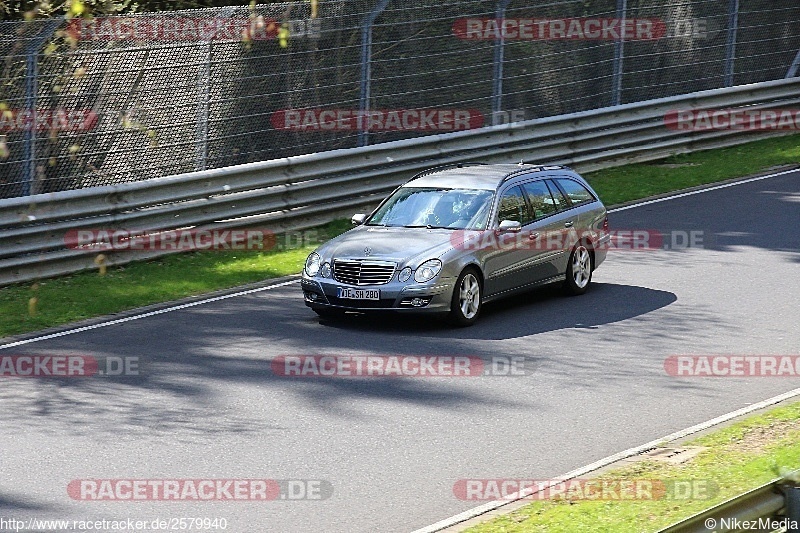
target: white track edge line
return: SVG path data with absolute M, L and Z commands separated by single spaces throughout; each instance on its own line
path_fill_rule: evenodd
M 754 177 L 736 181 L 719 185 L 715 185 L 696 190 L 676 194 L 665 197 L 648 200 L 626 206 L 621 207 L 608 210 L 609 213 L 612 213 L 661 202 L 707 192 L 744 184 L 792 173 L 798 172 L 798 169 L 782 171 L 777 173 Z
M 559 480 L 569 480 L 641 453 L 663 443 L 673 441 L 710 428 L 733 419 L 781 402 L 796 396 L 800 396 L 800 388 L 788 392 L 717 417 L 710 420 L 673 433 L 666 436 L 612 455 L 557 477 L 549 486 L 555 485 Z M 514 493 L 506 500 L 490 502 L 453 516 L 421 529 L 416 530 L 411 533 L 434 533 L 461 523 L 519 500 L 541 489 L 528 489 L 527 491 Z
M 255 288 L 214 297 L 169 307 L 136 315 L 67 330 L 41 336 L 0 345 L 0 350 L 6 349 L 36 342 L 56 338 L 118 324 L 193 307 L 200 305 L 265 291 L 297 283 L 299 280 L 288 281 L 262 287 Z
M 247 290 L 170 307 L 159 310 L 109 321 L 67 330 L 55 333 L 0 345 L 0 350 L 64 336 L 149 317 L 231 298 L 255 293 L 296 283 L 300 280 L 293 280 L 260 288 Z M 610 210 L 607 212 L 612 213 L 651 204 L 701 193 L 743 184 L 783 175 L 799 171 L 795 169 L 737 181 L 688 192 L 642 202 Z

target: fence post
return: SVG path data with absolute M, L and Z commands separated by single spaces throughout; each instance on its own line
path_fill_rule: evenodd
M 212 42 L 219 29 L 202 42 L 205 50 L 205 63 L 200 66 L 197 83 L 198 91 L 198 101 L 195 146 L 195 170 L 202 171 L 207 170 L 209 120 L 210 104 L 211 67 L 212 55 Z M 220 10 L 219 14 L 220 18 L 228 18 L 233 16 L 236 7 L 229 6 Z
M 613 72 L 612 83 L 612 96 L 611 105 L 616 106 L 622 104 L 622 86 L 624 55 L 624 33 L 621 29 L 619 37 L 615 43 L 614 50 Z M 616 17 L 620 24 L 620 28 L 624 27 L 624 21 L 626 17 L 627 7 L 627 0 L 617 0 Z
M 506 10 L 511 0 L 499 0 L 497 5 L 495 18 L 500 26 L 500 36 L 495 40 L 494 47 L 493 78 L 492 107 L 492 125 L 496 124 L 498 114 L 502 111 L 504 65 L 504 50 L 505 40 L 501 22 L 505 17 Z
M 360 124 L 358 140 L 358 146 L 367 146 L 369 142 L 369 134 L 368 130 L 369 124 L 367 117 L 370 108 L 371 86 L 371 63 L 372 41 L 372 28 L 376 19 L 387 7 L 391 0 L 379 0 L 378 4 L 366 18 L 362 24 L 361 31 L 361 76 L 360 99 Z
M 800 68 L 800 49 L 794 59 L 785 77 L 786 79 L 791 78 L 796 76 L 799 68 Z
M 36 137 L 35 116 L 37 105 L 38 79 L 38 48 L 35 48 L 27 53 L 26 62 L 26 86 L 25 110 L 33 115 L 29 127 L 26 128 L 24 134 L 24 169 L 23 174 L 24 178 L 22 195 L 27 196 L 33 194 L 33 186 L 35 178 L 36 168 L 36 164 L 35 160 L 36 154 Z
M 198 74 L 198 100 L 195 155 L 195 170 L 199 171 L 206 170 L 207 162 L 208 129 L 209 111 L 210 85 L 210 67 L 212 48 L 211 40 L 203 42 L 206 54 L 206 59 L 203 65 L 201 65 Z
M 732 87 L 734 78 L 734 68 L 736 49 L 736 45 L 738 26 L 738 22 L 739 0 L 729 0 L 728 11 L 728 22 L 726 48 L 724 83 L 724 87 Z
M 40 30 L 39 34 L 30 41 L 26 50 L 25 111 L 30 114 L 30 125 L 25 129 L 24 138 L 24 159 L 22 196 L 35 195 L 36 159 L 36 122 L 38 91 L 38 68 L 39 50 L 44 42 L 51 37 L 63 20 L 63 16 L 50 21 Z

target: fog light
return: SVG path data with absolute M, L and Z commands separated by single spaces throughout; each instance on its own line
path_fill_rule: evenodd
M 400 306 L 408 307 L 409 306 L 418 308 L 427 306 L 430 303 L 431 299 L 430 297 L 414 297 L 412 298 L 405 298 L 400 302 Z

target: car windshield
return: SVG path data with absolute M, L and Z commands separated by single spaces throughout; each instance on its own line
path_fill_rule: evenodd
M 479 230 L 485 229 L 493 197 L 493 191 L 472 189 L 455 189 L 404 187 L 394 193 L 390 198 L 370 219 L 367 224 L 371 226 L 415 227 Z

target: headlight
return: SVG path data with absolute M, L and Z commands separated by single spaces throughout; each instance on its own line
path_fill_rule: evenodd
M 412 274 L 412 269 L 409 267 L 404 267 L 406 268 L 402 269 L 398 275 L 398 280 L 401 282 L 405 282 L 409 280 Z
M 321 268 L 320 271 L 321 275 L 325 278 L 329 278 L 331 275 L 331 267 L 329 263 L 324 263 Z
M 320 263 L 321 260 L 319 255 L 315 253 L 311 253 L 308 257 L 305 264 L 305 270 L 306 274 L 310 277 L 316 276 L 319 272 L 321 264 Z
M 421 283 L 429 281 L 435 277 L 441 271 L 442 263 L 437 259 L 433 259 L 422 263 L 416 271 L 414 277 L 415 281 Z

